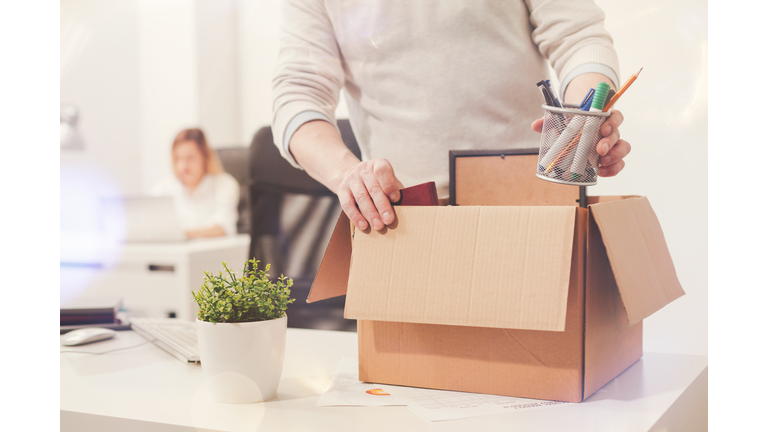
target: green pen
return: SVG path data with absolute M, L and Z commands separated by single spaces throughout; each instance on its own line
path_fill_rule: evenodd
M 586 165 L 590 151 L 587 147 L 594 137 L 599 123 L 597 117 L 591 120 L 586 122 L 578 145 L 576 149 L 576 153 L 570 169 L 570 176 L 571 180 L 579 180 L 582 176 L 586 174 Z M 606 101 L 607 95 L 610 89 L 609 85 L 604 82 L 600 82 L 596 87 L 592 103 L 589 112 L 601 112 Z

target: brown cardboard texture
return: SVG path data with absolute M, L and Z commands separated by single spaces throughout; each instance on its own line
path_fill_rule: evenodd
M 482 205 L 487 206 L 577 206 L 579 198 L 579 187 L 559 184 L 542 180 L 532 175 L 531 167 L 537 167 L 538 151 L 536 154 L 501 157 L 497 155 L 477 157 L 456 157 L 455 162 L 455 175 L 456 179 L 455 204 L 462 206 Z
M 602 236 L 618 287 L 629 317 L 630 324 L 635 324 L 684 294 L 677 277 L 659 222 L 646 197 L 637 198 L 592 205 L 590 209 Z
M 395 207 L 396 221 L 383 231 L 354 231 L 350 256 L 350 223 L 342 216 L 334 234 L 336 249 L 329 247 L 318 275 L 325 273 L 310 295 L 314 300 L 347 293 L 345 317 L 358 319 L 359 355 L 359 379 L 370 382 L 576 402 L 583 400 L 642 356 L 642 319 L 682 294 L 658 221 L 646 198 L 599 199 L 589 210 L 572 206 L 430 207 Z
M 345 311 L 345 318 L 368 320 L 559 331 L 564 330 L 576 207 L 404 207 L 396 209 L 398 220 L 384 232 L 356 233 L 354 243 Z
M 307 299 L 307 303 L 339 296 L 346 294 L 348 282 L 352 245 L 351 225 L 349 219 L 344 212 L 341 212 L 324 255 Z

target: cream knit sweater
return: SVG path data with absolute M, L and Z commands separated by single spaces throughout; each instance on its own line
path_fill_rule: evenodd
M 447 197 L 449 150 L 538 147 L 539 135 L 531 130 L 530 123 L 541 116 L 543 99 L 535 83 L 547 77 L 547 59 L 563 84 L 579 73 L 599 71 L 618 81 L 618 61 L 610 36 L 603 28 L 604 13 L 590 0 L 369 0 L 284 0 L 281 46 L 273 84 L 273 131 L 275 142 L 285 158 L 298 167 L 283 145 L 287 126 L 296 115 L 310 110 L 322 114 L 335 124 L 335 112 L 341 89 L 345 87 L 350 121 L 364 159 L 388 158 L 405 187 L 433 180 L 441 197 Z

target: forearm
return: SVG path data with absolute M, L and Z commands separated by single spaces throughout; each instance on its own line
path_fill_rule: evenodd
M 580 105 L 590 88 L 596 88 L 599 82 L 606 82 L 612 89 L 616 90 L 611 80 L 607 77 L 601 74 L 595 73 L 586 73 L 573 78 L 568 85 L 564 93 L 564 103 Z
M 194 230 L 189 230 L 185 232 L 186 236 L 191 239 L 194 238 L 210 237 L 225 236 L 225 231 L 221 227 L 217 225 L 213 225 L 213 226 L 205 228 Z
M 333 192 L 338 194 L 340 184 L 345 174 L 354 169 L 361 161 L 347 148 L 337 130 L 329 122 L 319 120 L 305 123 L 295 131 L 289 143 L 289 149 L 298 164 L 312 177 L 327 187 Z

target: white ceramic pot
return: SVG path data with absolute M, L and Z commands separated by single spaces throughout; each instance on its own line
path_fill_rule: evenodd
M 284 360 L 287 320 L 286 316 L 275 320 L 237 323 L 213 323 L 196 320 L 199 352 L 203 373 L 211 388 L 213 401 L 225 403 L 250 403 L 268 400 L 275 396 L 280 379 Z

